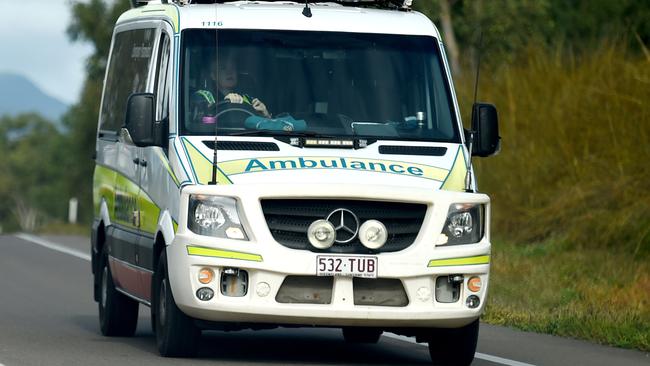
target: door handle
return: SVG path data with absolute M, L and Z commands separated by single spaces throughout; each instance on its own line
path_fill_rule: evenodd
M 143 159 L 135 158 L 134 160 L 133 158 L 133 163 L 137 165 L 141 165 L 142 167 L 146 167 L 147 165 L 147 161 Z

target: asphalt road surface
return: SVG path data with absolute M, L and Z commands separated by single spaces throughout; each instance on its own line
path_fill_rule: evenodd
M 218 332 L 204 332 L 199 357 L 195 359 L 165 359 L 158 356 L 154 338 L 149 325 L 148 308 L 141 306 L 140 324 L 135 338 L 105 338 L 99 332 L 96 303 L 92 300 L 88 240 L 80 237 L 38 237 L 20 235 L 16 236 L 0 236 L 0 366 L 33 365 L 261 365 L 425 365 L 430 363 L 427 347 L 404 338 L 386 333 L 377 345 L 354 345 L 345 343 L 338 329 L 281 329 L 264 331 Z M 612 348 L 574 340 L 523 332 L 482 324 L 476 358 L 474 365 L 508 365 L 515 366 L 538 365 L 650 365 L 650 355 L 641 352 Z

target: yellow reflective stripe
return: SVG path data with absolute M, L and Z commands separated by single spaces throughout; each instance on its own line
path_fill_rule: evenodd
M 454 191 L 464 191 L 465 185 L 465 179 L 467 172 L 467 166 L 463 148 L 461 144 L 458 149 L 455 160 L 452 167 L 440 188 L 443 190 Z
M 144 232 L 152 234 L 155 234 L 158 228 L 158 220 L 160 216 L 160 209 L 153 201 L 144 191 L 140 190 L 138 197 L 138 209 L 140 217 L 140 224 L 139 228 Z
M 115 182 L 117 173 L 113 170 L 107 168 L 97 164 L 95 167 L 93 179 L 93 190 L 94 212 L 96 217 L 98 218 L 100 205 L 103 198 L 106 202 L 108 211 L 111 215 L 114 211 L 114 182 Z
M 490 255 L 485 255 L 483 256 L 479 256 L 456 258 L 443 259 L 433 260 L 429 260 L 428 267 L 452 266 L 471 265 L 490 264 Z
M 122 225 L 136 229 L 139 229 L 147 233 L 154 234 L 157 230 L 157 226 L 160 215 L 161 209 L 145 191 L 141 190 L 137 184 L 122 174 L 108 167 L 97 165 L 95 167 L 93 191 L 93 199 L 95 207 L 95 215 L 99 215 L 99 208 L 102 198 L 106 201 L 110 219 Z M 134 225 L 133 218 L 134 213 L 139 214 L 139 227 Z
M 195 173 L 198 183 L 203 184 L 209 183 L 212 179 L 212 170 L 213 168 L 212 159 L 208 159 L 203 153 L 190 142 L 186 138 L 182 138 L 183 143 L 189 157 L 190 163 Z M 232 181 L 223 172 L 219 167 L 217 170 L 217 184 L 221 185 L 232 184 Z
M 234 251 L 230 251 L 218 249 L 201 247 L 193 246 L 187 246 L 187 251 L 189 255 L 210 257 L 214 257 L 230 259 L 244 260 L 249 261 L 262 262 L 263 260 L 261 255 L 247 253 Z
M 163 154 L 161 150 L 157 149 L 154 149 L 155 154 L 157 155 L 161 162 L 164 167 L 167 171 L 177 187 L 181 185 L 178 179 L 170 166 L 168 157 Z

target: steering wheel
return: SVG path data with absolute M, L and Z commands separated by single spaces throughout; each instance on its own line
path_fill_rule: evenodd
M 246 114 L 250 116 L 256 116 L 257 112 L 251 105 L 244 103 L 232 103 L 228 100 L 222 100 L 216 104 L 216 110 L 219 111 L 215 116 L 217 118 L 221 116 L 226 113 L 233 112 L 241 112 Z M 225 108 L 222 110 L 220 109 Z

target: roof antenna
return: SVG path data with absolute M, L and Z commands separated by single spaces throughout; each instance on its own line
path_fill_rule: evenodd
M 465 183 L 465 191 L 471 193 L 476 191 L 472 187 L 473 178 L 472 177 L 472 154 L 474 138 L 476 131 L 473 130 L 474 126 L 475 111 L 474 108 L 477 102 L 478 89 L 480 73 L 480 68 L 482 51 L 483 35 L 483 31 L 481 31 L 480 34 L 478 49 L 476 74 L 474 92 L 474 102 L 472 110 L 472 124 L 471 129 L 469 132 L 469 143 L 468 150 L 469 156 L 467 160 Z
M 211 181 L 207 184 L 212 185 L 217 185 L 218 181 L 217 179 L 218 163 L 218 126 L 219 112 L 216 106 L 220 102 L 215 100 L 215 104 L 214 137 L 214 148 L 213 153 L 212 172 Z M 215 28 L 215 55 L 214 53 L 215 61 L 216 72 L 219 73 L 219 40 L 218 36 L 219 34 L 219 30 Z M 215 19 L 218 19 L 217 11 L 218 7 L 219 6 L 215 5 Z
M 302 13 L 305 17 L 310 18 L 312 17 L 312 13 L 309 4 L 309 0 L 305 0 L 305 7 L 302 12 Z

